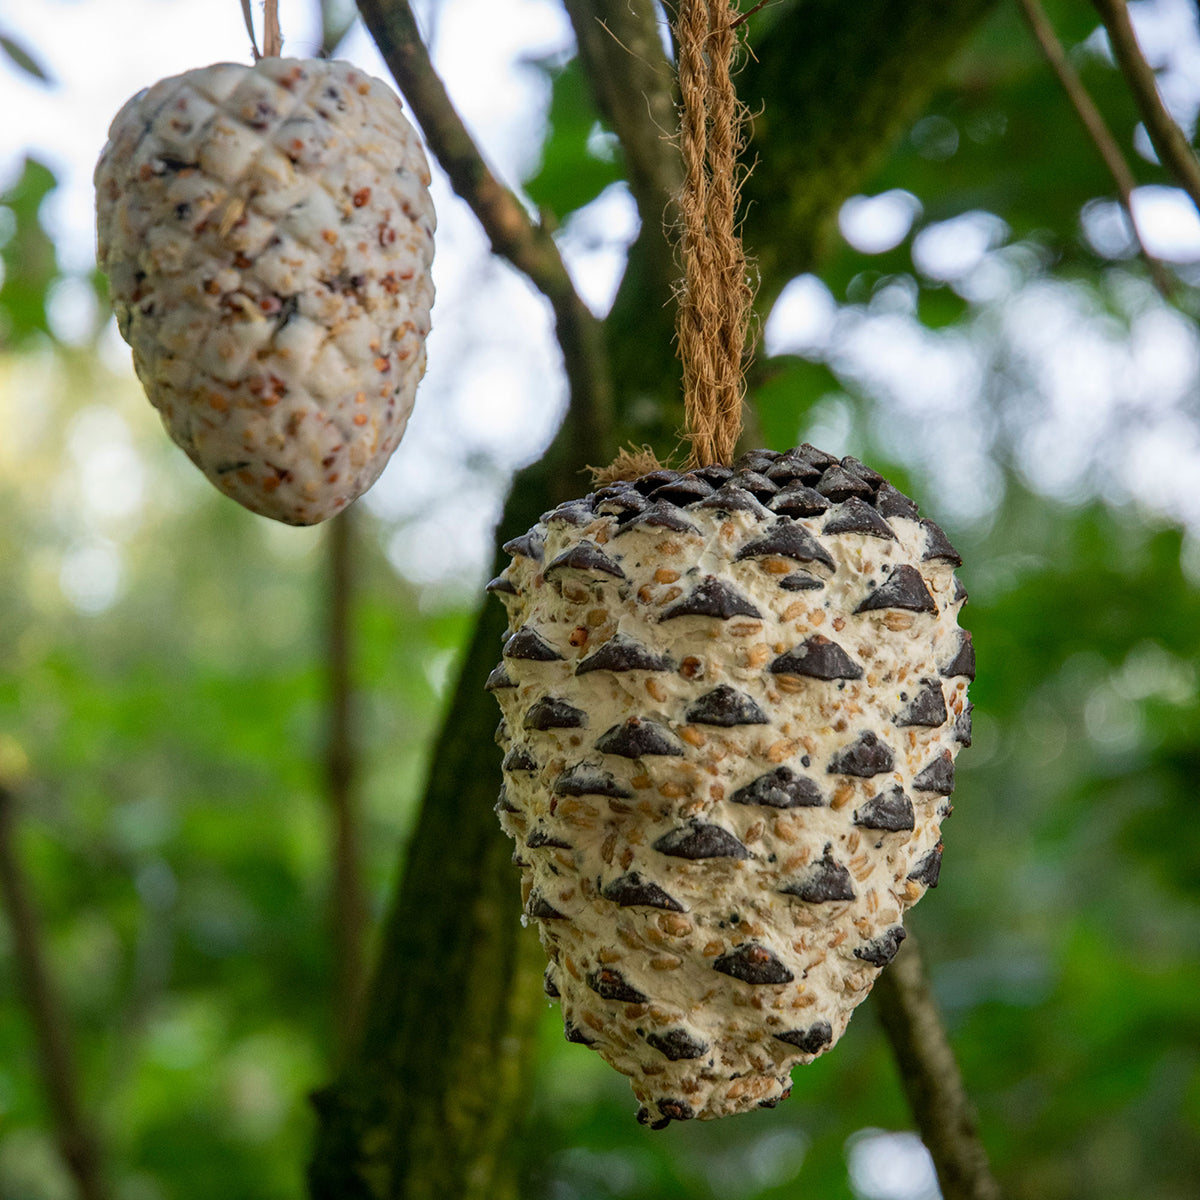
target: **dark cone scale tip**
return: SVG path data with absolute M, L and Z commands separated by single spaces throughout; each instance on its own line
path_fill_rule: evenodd
M 749 858 L 749 851 L 735 835 L 718 825 L 695 823 L 666 833 L 654 842 L 654 849 L 664 855 L 688 859 L 734 858 L 739 859 Z
M 814 634 L 798 646 L 775 659 L 770 665 L 769 670 L 776 674 L 789 674 L 800 675 L 822 680 L 849 679 L 859 679 L 863 673 L 862 667 L 851 659 L 841 646 L 820 634 Z
M 785 452 L 753 450 L 729 466 L 656 471 L 561 504 L 505 547 L 512 562 L 488 587 L 510 616 L 500 660 L 485 684 L 501 706 L 504 785 L 495 806 L 502 826 L 516 842 L 525 900 L 513 913 L 535 924 L 551 959 L 544 991 L 562 1006 L 566 1039 L 593 1048 L 632 1080 L 640 1120 L 651 1127 L 773 1106 L 790 1093 L 790 1070 L 835 1046 L 857 1004 L 901 945 L 904 911 L 939 881 L 957 754 L 970 740 L 975 646 L 956 621 L 966 595 L 954 572 L 961 559 L 944 533 L 906 495 L 865 464 L 802 446 Z
M 565 550 L 544 567 L 544 577 L 551 578 L 572 572 L 588 577 L 598 577 L 609 576 L 619 579 L 624 579 L 624 573 L 618 564 L 592 542 L 586 540 L 577 543 Z
M 835 570 L 835 562 L 829 552 L 813 534 L 798 521 L 783 519 L 774 524 L 769 531 L 744 545 L 735 556 L 735 561 L 770 556 L 788 558 L 802 564 L 819 563 L 831 570 Z
M 831 846 L 827 845 L 823 857 L 800 873 L 798 877 L 781 888 L 782 892 L 811 904 L 820 904 L 833 901 L 849 901 L 855 899 L 853 882 L 846 866 L 832 858 Z
M 684 911 L 683 906 L 657 884 L 642 877 L 637 871 L 619 877 L 605 886 L 602 892 L 603 897 L 623 907 L 646 906 L 677 912 Z
M 577 676 L 596 670 L 613 672 L 636 671 L 667 671 L 673 669 L 674 664 L 668 656 L 655 653 L 625 634 L 619 633 L 585 658 L 581 659 L 575 669 Z
M 833 1039 L 832 1030 L 828 1022 L 819 1021 L 809 1027 L 774 1033 L 774 1037 L 795 1046 L 805 1054 L 816 1055 L 829 1046 Z
M 889 832 L 912 831 L 915 827 L 915 815 L 912 801 L 897 787 L 888 792 L 879 793 L 854 811 L 854 824 L 866 829 Z
M 763 615 L 748 599 L 729 583 L 708 575 L 684 598 L 667 607 L 660 619 L 664 621 L 685 616 L 704 616 L 727 620 L 738 615 L 759 618 Z
M 781 809 L 787 808 L 820 806 L 825 802 L 818 786 L 806 776 L 795 772 L 789 766 L 782 766 L 757 778 L 752 782 L 734 792 L 730 798 L 733 804 L 760 805 Z
M 937 605 L 918 569 L 908 563 L 897 566 L 883 584 L 871 592 L 856 608 L 856 613 L 892 609 L 900 609 L 916 612 L 937 613 Z
M 754 985 L 786 984 L 793 981 L 795 975 L 778 957 L 773 951 L 760 944 L 745 944 L 713 961 L 713 969 L 746 983 Z
M 648 719 L 632 717 L 621 724 L 612 727 L 597 739 L 596 748 L 602 752 L 632 759 L 648 756 L 682 756 L 685 752 L 684 746 L 669 729 Z

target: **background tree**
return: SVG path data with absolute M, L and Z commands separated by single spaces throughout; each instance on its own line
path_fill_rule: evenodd
M 1168 447 L 1194 445 L 1197 347 L 1188 267 L 1170 267 L 1175 308 L 1158 298 L 1111 201 L 1115 185 L 1014 7 L 980 1 L 897 5 L 794 0 L 752 15 L 739 92 L 755 114 L 745 240 L 759 267 L 761 316 L 809 296 L 807 334 L 769 336 L 751 379 L 756 441 L 783 448 L 805 438 L 868 459 L 921 499 L 960 543 L 981 670 L 976 745 L 964 756 L 942 887 L 914 916 L 987 1145 L 1009 1196 L 1187 1196 L 1196 1174 L 1200 1101 L 1196 1016 L 1200 905 L 1189 768 L 1197 766 L 1195 553 L 1185 539 L 1195 462 Z M 310 535 L 271 529 L 209 496 L 159 446 L 129 391 L 82 349 L 56 344 L 45 303 L 58 275 L 38 211 L 54 176 L 33 162 L 7 195 L 1 400 L 15 437 L 0 444 L 7 520 L 0 534 L 0 778 L 17 800 L 16 846 L 46 919 L 48 956 L 75 1028 L 82 1098 L 101 1123 L 107 1174 L 120 1195 L 297 1195 L 311 1132 L 302 1097 L 325 1076 L 337 1032 L 330 1019 L 329 839 L 322 800 L 329 661 L 320 632 L 326 569 Z M 823 1196 L 916 1197 L 929 1179 L 901 1136 L 912 1122 L 869 1003 L 834 1053 L 797 1073 L 794 1097 L 772 1113 L 651 1136 L 633 1125 L 626 1083 L 562 1036 L 540 999 L 540 951 L 517 922 L 516 873 L 491 809 L 499 783 L 494 704 L 481 688 L 504 621 L 497 605 L 425 607 L 382 555 L 380 519 L 367 516 L 356 543 L 355 727 L 370 893 L 387 891 L 392 846 L 404 844 L 403 877 L 385 920 L 360 1043 L 317 1103 L 316 1195 L 776 1196 L 803 1187 Z M 547 453 L 513 481 L 498 541 L 587 484 L 580 471 L 631 438 L 670 452 L 681 418 L 668 297 L 675 272 L 662 219 L 676 184 L 670 75 L 654 9 L 625 3 L 568 2 L 578 53 L 544 66 L 553 81 L 541 167 L 522 187 L 544 214 L 538 223 L 487 175 L 431 86 L 400 3 L 361 5 L 437 155 L 480 216 L 496 251 L 530 275 L 554 314 L 572 406 Z M 44 498 L 87 436 L 120 441 L 102 413 L 123 415 L 156 503 L 124 546 L 125 589 L 101 605 L 103 573 L 62 568 L 91 547 Z M 13 971 L 0 981 L 0 1194 L 64 1194 Z M 624 178 L 642 219 L 612 311 L 601 322 L 580 302 L 549 232 Z M 1142 184 L 1170 184 L 1164 168 L 1132 153 L 1139 116 L 1085 5 L 1051 5 L 1051 22 Z M 900 234 L 871 242 L 860 194 L 885 194 Z M 459 682 L 443 696 L 427 663 L 454 661 Z M 887 1182 L 881 1159 L 916 1166 Z

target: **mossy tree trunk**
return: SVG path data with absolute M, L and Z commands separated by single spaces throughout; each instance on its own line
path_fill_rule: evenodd
M 432 757 L 421 816 L 406 851 L 403 875 L 384 930 L 359 1042 L 338 1078 L 315 1097 L 319 1133 L 309 1181 L 315 1200 L 474 1197 L 502 1200 L 517 1193 L 505 1146 L 528 1106 L 534 1029 L 542 1010 L 542 956 L 532 930 L 521 927 L 517 870 L 492 808 L 500 786 L 500 756 L 492 740 L 499 712 L 481 685 L 498 658 L 505 614 L 493 603 L 484 605 Z M 854 192 L 927 102 L 955 51 L 995 0 L 799 0 L 767 8 L 751 25 L 754 54 L 737 79 L 740 95 L 754 113 L 752 151 L 758 165 L 746 188 L 745 242 L 760 271 L 760 306 L 768 306 L 788 279 L 815 266 L 841 201 Z M 675 152 L 652 115 L 671 94 L 670 79 L 653 65 L 656 13 L 647 0 L 567 0 L 598 107 L 622 140 L 643 225 L 615 304 L 602 332 L 615 399 L 607 445 L 578 435 L 580 397 L 575 393 L 566 424 L 543 459 L 517 476 L 502 518 L 498 542 L 522 532 L 557 502 L 587 490 L 584 463 L 607 461 L 626 438 L 652 442 L 661 455 L 671 452 L 682 417 L 670 306 L 671 264 L 663 221 Z M 395 4 L 377 0 L 362 9 L 392 65 L 405 47 L 385 44 L 405 22 L 387 23 Z M 625 46 L 638 37 L 646 52 L 624 58 L 592 33 L 601 18 Z M 581 379 L 580 347 L 568 338 L 568 375 Z M 650 153 L 665 156 L 656 171 Z

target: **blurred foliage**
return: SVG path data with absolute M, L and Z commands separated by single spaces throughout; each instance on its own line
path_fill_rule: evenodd
M 73 1014 L 86 1096 L 101 1121 L 123 1196 L 297 1196 L 310 1133 L 306 1094 L 323 1079 L 331 1050 L 328 874 L 331 822 L 323 797 L 324 691 L 321 657 L 324 613 L 322 535 L 250 519 L 209 491 L 163 436 L 156 417 L 127 376 L 114 377 L 88 352 L 44 348 L 0 367 L 0 418 L 9 434 L 0 451 L 0 557 L 0 770 L 21 801 L 20 846 L 48 931 L 52 965 Z M 363 754 L 366 869 L 377 909 L 394 879 L 395 853 L 410 825 L 443 689 L 467 626 L 466 614 L 454 610 L 420 614 L 417 595 L 394 575 L 375 536 L 363 536 L 359 564 L 357 738 Z M 0 1197 L 69 1195 L 46 1129 L 28 1021 L 17 1000 L 6 924 L 0 920 Z M 78 458 L 81 433 L 101 456 L 128 440 L 142 466 L 138 515 L 108 520 L 92 508 Z M 111 597 L 106 584 L 115 554 L 117 579 Z
M 39 211 L 44 200 L 57 184 L 50 168 L 33 158 L 26 158 L 17 182 L 0 197 L 0 261 L 4 268 L 0 291 L 0 348 L 18 347 L 34 335 L 48 332 L 46 309 L 47 294 L 58 273 L 56 250 L 52 239 L 40 224 Z
M 0 53 L 25 74 L 44 84 L 51 84 L 53 81 L 44 67 L 19 39 L 0 33 Z
M 58 266 L 38 213 L 55 177 L 32 158 L 0 203 L 0 338 L 0 773 L 21 799 L 20 848 L 46 924 L 51 961 L 73 1017 L 86 1099 L 102 1125 L 120 1198 L 298 1197 L 310 1131 L 305 1095 L 326 1078 L 330 1053 L 329 820 L 322 793 L 322 533 L 272 528 L 218 498 L 168 444 L 128 375 L 109 368 L 99 343 L 73 348 L 55 342 L 45 308 Z M 914 914 L 982 1128 L 1007 1194 L 1018 1200 L 1186 1200 L 1200 1175 L 1200 842 L 1194 782 L 1200 769 L 1200 620 L 1195 545 L 1162 517 L 1096 489 L 1063 502 L 1030 487 L 1000 397 L 988 452 L 1003 481 L 986 516 L 955 528 L 979 661 L 975 745 L 962 756 L 941 886 Z M 912 244 L 923 228 L 970 210 L 1001 217 L 1004 244 L 1025 254 L 1026 280 L 1070 279 L 1105 309 L 1114 270 L 1141 278 L 1139 263 L 1105 260 L 1081 234 L 1080 212 L 1112 188 L 1011 7 L 982 28 L 939 98 L 879 169 L 870 191 L 902 188 L 919 199 L 922 214 L 895 248 L 870 256 L 839 240 L 820 275 L 844 313 L 868 313 L 886 286 L 903 279 L 924 328 L 976 338 L 987 332 L 987 305 L 915 269 Z M 770 1200 L 800 1194 L 899 1200 L 908 1193 L 870 1191 L 846 1169 L 853 1134 L 911 1125 L 890 1058 L 868 1003 L 835 1053 L 796 1073 L 794 1096 L 773 1112 L 651 1134 L 634 1125 L 627 1083 L 581 1047 L 564 1044 L 556 1009 L 546 1010 L 529 1132 L 511 1149 L 522 1165 L 524 1195 L 559 1200 Z M 377 911 L 394 881 L 394 858 L 411 824 L 446 681 L 471 626 L 468 604 L 426 604 L 382 553 L 390 530 L 365 514 L 356 620 L 359 736 L 369 825 L 364 854 Z M 765 444 L 793 445 L 834 405 L 846 416 L 845 443 L 918 496 L 936 482 L 936 467 L 881 443 L 878 397 L 819 352 L 758 361 L 753 396 Z M 71 1193 L 53 1148 L 26 1015 L 18 1003 L 7 928 L 0 920 L 0 1197 L 53 1200 Z M 542 163 L 527 191 L 561 221 L 619 176 L 576 66 L 556 68 Z M 1115 71 L 1083 43 L 1096 25 L 1087 6 L 1053 4 L 1050 11 L 1123 146 L 1131 145 L 1136 117 Z M 1142 182 L 1164 182 L 1154 163 L 1135 162 Z M 751 25 L 769 32 L 770 6 Z
M 624 177 L 620 161 L 619 146 L 610 132 L 606 131 L 592 101 L 588 83 L 578 59 L 574 58 L 562 65 L 550 60 L 537 64 L 550 80 L 551 94 L 541 163 L 537 172 L 525 181 L 525 192 L 534 203 L 560 220 L 596 199 L 605 188 Z

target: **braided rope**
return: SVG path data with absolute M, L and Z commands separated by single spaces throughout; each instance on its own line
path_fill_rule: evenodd
M 742 360 L 749 325 L 752 294 L 736 221 L 739 181 L 736 159 L 742 146 L 743 109 L 736 96 L 730 72 L 736 42 L 735 17 L 727 0 L 679 0 L 676 19 L 682 108 L 680 141 L 686 175 L 681 195 L 683 279 L 677 325 L 679 352 L 683 366 L 686 428 L 694 466 L 731 461 L 741 429 L 745 385 Z

